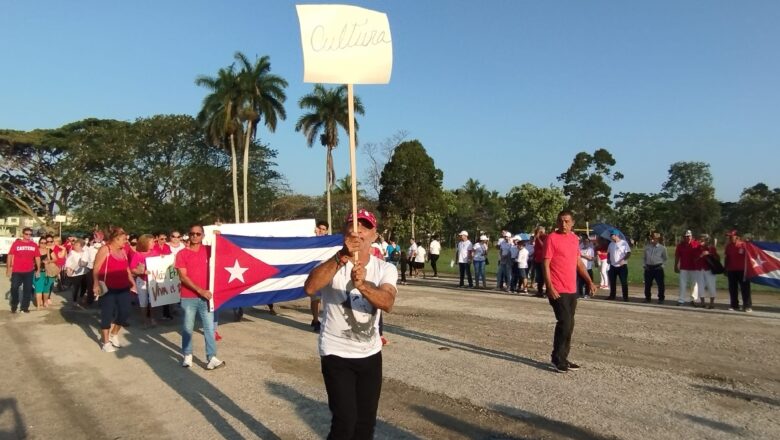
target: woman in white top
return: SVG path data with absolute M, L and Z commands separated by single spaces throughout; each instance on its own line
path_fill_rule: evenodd
M 482 281 L 482 287 L 486 289 L 487 288 L 486 284 L 485 267 L 487 258 L 488 246 L 488 237 L 484 234 L 479 237 L 479 242 L 473 246 L 473 264 L 475 272 L 476 283 L 475 285 L 478 289 L 480 285 L 480 278 Z
M 84 240 L 78 239 L 73 243 L 73 247 L 66 260 L 64 268 L 70 284 L 73 290 L 73 304 L 77 305 L 81 302 L 83 303 L 86 299 L 87 287 L 86 276 L 87 272 L 88 256 L 84 249 Z
M 426 250 L 424 246 L 417 246 L 416 252 L 414 258 L 414 267 L 417 275 L 419 276 L 419 272 L 422 271 L 423 278 L 426 278 L 425 269 L 426 254 Z

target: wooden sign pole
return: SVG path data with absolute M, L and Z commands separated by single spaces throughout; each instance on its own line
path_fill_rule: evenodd
M 348 96 L 348 107 L 349 129 L 350 162 L 351 184 L 352 206 L 353 231 L 358 232 L 357 201 L 357 185 L 356 154 L 355 120 L 354 115 L 354 99 L 353 84 L 347 84 Z M 355 264 L 359 261 L 358 253 L 355 253 Z

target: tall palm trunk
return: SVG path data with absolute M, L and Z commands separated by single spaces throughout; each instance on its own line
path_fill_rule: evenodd
M 249 151 L 250 139 L 254 130 L 253 125 L 250 121 L 247 128 L 243 156 L 243 203 L 244 219 L 244 223 L 248 223 L 248 178 L 249 156 Z
M 412 209 L 411 212 L 411 237 L 413 238 L 417 237 L 415 235 L 415 209 Z
M 235 145 L 234 134 L 230 134 L 229 138 L 231 147 L 232 171 L 233 196 L 234 200 L 235 222 L 240 223 L 239 199 L 238 194 L 237 169 L 237 161 L 236 150 Z

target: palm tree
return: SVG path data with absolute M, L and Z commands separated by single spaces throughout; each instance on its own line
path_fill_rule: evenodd
M 300 109 L 308 109 L 312 111 L 301 116 L 295 126 L 295 131 L 303 131 L 309 147 L 313 146 L 315 139 L 319 138 L 320 143 L 326 148 L 326 181 L 327 215 L 328 224 L 332 224 L 331 213 L 331 188 L 335 179 L 333 164 L 332 150 L 338 145 L 338 125 L 348 132 L 349 122 L 347 95 L 347 86 L 344 85 L 329 89 L 325 88 L 322 84 L 316 84 L 312 93 L 303 96 L 298 102 Z M 364 115 L 364 108 L 359 98 L 354 96 L 354 113 Z M 358 131 L 358 124 L 355 120 L 355 130 Z
M 238 77 L 238 81 L 241 92 L 241 98 L 238 116 L 242 123 L 244 135 L 243 166 L 243 200 L 244 222 L 248 222 L 248 196 L 247 192 L 248 184 L 249 152 L 251 141 L 255 139 L 258 125 L 261 119 L 265 119 L 265 125 L 271 132 L 275 131 L 278 119 L 286 120 L 286 114 L 283 103 L 287 99 L 284 90 L 288 85 L 287 81 L 280 77 L 270 73 L 271 67 L 269 55 L 256 59 L 253 65 L 241 51 L 235 53 L 234 57 L 241 67 Z
M 235 219 L 237 224 L 240 220 L 237 177 L 237 160 L 235 144 L 236 138 L 241 138 L 242 128 L 241 123 L 238 117 L 238 107 L 241 100 L 238 77 L 232 65 L 227 68 L 220 69 L 216 77 L 201 75 L 196 78 L 195 85 L 205 87 L 212 92 L 204 98 L 202 108 L 197 118 L 207 138 L 213 145 L 226 149 L 229 144 L 232 162 L 231 170 L 232 176 Z

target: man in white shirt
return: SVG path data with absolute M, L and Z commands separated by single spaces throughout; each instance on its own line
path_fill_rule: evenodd
M 631 250 L 627 242 L 621 238 L 620 231 L 616 229 L 611 229 L 610 236 L 611 241 L 608 248 L 608 259 L 610 266 L 608 273 L 610 288 L 610 294 L 607 300 L 614 300 L 616 297 L 616 282 L 619 277 L 620 281 L 624 303 L 628 301 L 628 272 L 627 261 L 631 254 Z
M 382 345 L 379 329 L 379 321 L 382 311 L 388 312 L 392 309 L 397 292 L 396 286 L 398 275 L 396 267 L 370 254 L 371 243 L 376 239 L 376 217 L 368 211 L 360 209 L 357 214 L 358 228 L 354 231 L 352 215 L 348 216 L 344 229 L 344 246 L 333 257 L 324 261 L 311 272 L 304 284 L 306 294 L 311 296 L 321 291 L 323 312 L 322 328 L 319 338 L 319 353 L 321 357 L 321 369 L 328 397 L 328 404 L 332 417 L 329 438 L 373 438 L 382 380 Z M 353 261 L 357 252 L 359 260 Z
M 431 265 L 433 272 L 433 278 L 438 278 L 437 263 L 441 250 L 441 245 L 438 239 L 438 235 L 433 235 L 431 241 L 429 245 L 429 257 Z
M 468 284 L 468 288 L 473 288 L 473 280 L 471 270 L 471 263 L 473 246 L 468 237 L 468 232 L 464 230 L 459 235 L 460 240 L 456 246 L 456 256 L 459 267 L 460 280 L 459 287 L 464 288 L 464 278 L 467 274 Z
M 527 281 L 530 255 L 529 250 L 532 251 L 533 247 L 528 245 L 527 242 L 520 239 L 517 244 L 518 252 L 516 263 L 517 263 L 519 279 L 520 284 L 518 286 L 518 293 L 523 294 L 528 294 L 527 285 Z

